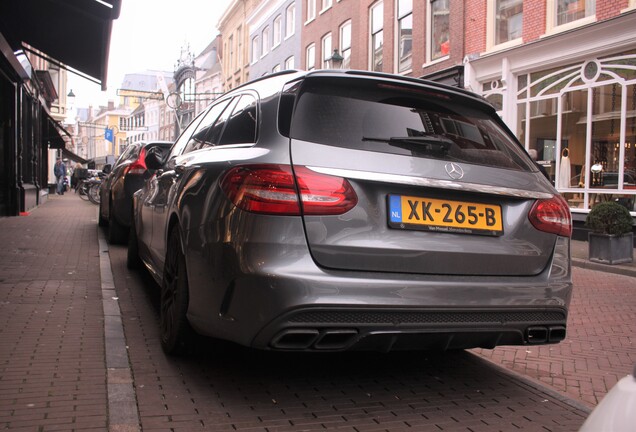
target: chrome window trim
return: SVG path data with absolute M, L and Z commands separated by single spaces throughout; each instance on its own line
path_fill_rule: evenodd
M 353 170 L 321 167 L 307 166 L 313 171 L 324 174 L 354 179 L 378 182 L 383 182 L 444 189 L 491 194 L 497 195 L 531 199 L 550 199 L 554 195 L 550 193 L 487 185 L 454 181 L 383 173 Z

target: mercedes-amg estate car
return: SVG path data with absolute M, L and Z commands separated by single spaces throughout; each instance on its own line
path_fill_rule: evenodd
M 132 267 L 143 263 L 161 287 L 160 304 L 161 344 L 167 353 L 177 353 L 187 344 L 191 331 L 261 349 L 301 351 L 451 349 L 554 343 L 564 340 L 572 287 L 570 256 L 571 216 L 567 205 L 486 101 L 466 91 L 414 78 L 366 72 L 321 70 L 309 72 L 288 71 L 267 76 L 233 89 L 221 97 L 188 125 L 165 157 L 149 152 L 145 163 L 155 173 L 136 194 L 127 262 Z

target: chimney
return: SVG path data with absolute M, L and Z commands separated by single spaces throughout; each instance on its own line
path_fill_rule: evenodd
M 108 103 L 108 110 L 111 111 L 115 109 L 114 102 L 113 100 L 109 100 Z

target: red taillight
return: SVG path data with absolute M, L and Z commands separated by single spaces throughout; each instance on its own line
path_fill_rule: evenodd
M 133 162 L 124 169 L 124 175 L 131 174 L 143 174 L 147 169 L 145 162 L 145 155 L 146 153 L 145 148 L 142 148 L 140 152 L 139 156 L 137 160 Z
M 569 207 L 564 198 L 560 195 L 556 195 L 549 199 L 539 200 L 535 202 L 528 216 L 530 221 L 534 227 L 541 231 L 552 233 L 563 236 L 570 237 L 572 230 L 572 221 Z
M 344 178 L 317 173 L 305 167 L 296 167 L 294 168 L 300 194 L 304 214 L 309 215 L 337 215 L 342 214 L 352 209 L 357 203 L 357 195 L 348 181 Z
M 298 198 L 299 192 L 302 202 L 302 214 L 309 215 L 338 215 L 347 212 L 357 204 L 357 196 L 347 179 L 320 174 L 303 167 L 294 167 L 293 172 L 291 167 L 286 165 L 247 165 L 233 168 L 224 176 L 221 182 L 221 187 L 231 201 L 238 207 L 244 210 L 257 213 L 287 215 L 301 215 L 301 207 Z

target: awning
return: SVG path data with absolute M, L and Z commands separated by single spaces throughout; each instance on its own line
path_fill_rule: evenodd
M 44 144 L 48 144 L 49 149 L 66 149 L 66 142 L 73 144 L 72 136 L 56 121 L 49 115 L 46 111 L 42 110 L 43 115 L 42 134 L 42 139 Z
M 75 162 L 78 162 L 85 165 L 89 162 L 85 159 L 84 159 L 76 154 L 65 148 L 63 148 L 62 151 L 63 158 L 67 158 Z
M 106 86 L 109 47 L 113 20 L 118 18 L 121 6 L 121 0 L 1 0 L 0 5 L 0 31 L 14 50 L 24 49 L 23 42 L 40 51 L 39 55 L 55 63 L 60 62 L 100 82 L 104 91 Z

